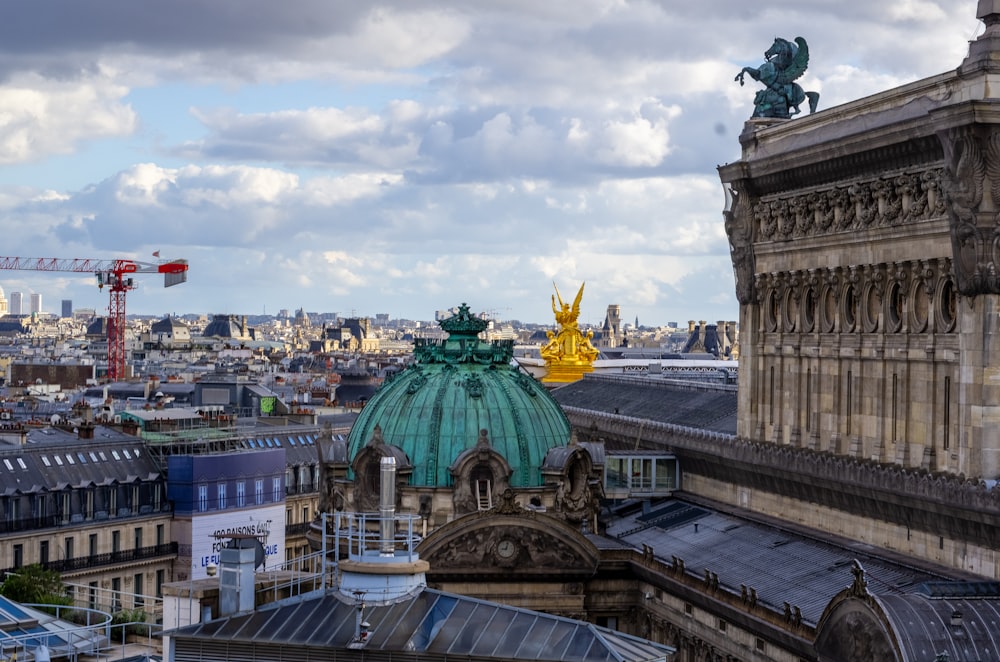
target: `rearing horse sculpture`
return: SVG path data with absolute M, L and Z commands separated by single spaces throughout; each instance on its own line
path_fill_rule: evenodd
M 794 81 L 805 72 L 809 59 L 809 53 L 806 41 L 801 37 L 795 37 L 795 44 L 781 38 L 775 38 L 774 43 L 765 53 L 766 62 L 758 68 L 744 67 L 734 79 L 744 85 L 744 77 L 747 73 L 755 80 L 765 84 L 766 88 L 757 92 L 754 100 L 755 108 L 752 117 L 777 118 L 788 118 L 800 112 L 799 105 L 808 98 L 810 113 L 815 112 L 819 97 L 818 92 L 806 92 Z

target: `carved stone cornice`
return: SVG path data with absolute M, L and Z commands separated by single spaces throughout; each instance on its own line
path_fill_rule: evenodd
M 916 136 L 907 141 L 878 147 L 870 150 L 831 157 L 829 150 L 816 157 L 816 161 L 811 163 L 796 163 L 795 167 L 787 167 L 788 162 L 795 160 L 785 153 L 775 162 L 774 172 L 756 174 L 753 178 L 754 187 L 763 196 L 810 186 L 822 186 L 838 181 L 848 180 L 859 176 L 868 177 L 891 170 L 914 169 L 941 161 L 941 144 L 932 136 Z M 769 164 L 757 162 L 752 170 L 758 172 L 767 168 Z

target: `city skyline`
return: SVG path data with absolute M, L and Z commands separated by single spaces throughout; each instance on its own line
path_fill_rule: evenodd
M 758 86 L 733 81 L 741 66 L 759 66 L 774 36 L 807 38 L 812 58 L 802 86 L 821 92 L 819 110 L 952 68 L 981 28 L 973 2 L 812 3 L 808 6 L 722 2 L 700 7 L 592 1 L 532 6 L 513 1 L 473 7 L 463 3 L 242 3 L 184 1 L 134 12 L 128 2 L 17 4 L 0 30 L 5 55 L 0 107 L 10 119 L 0 126 L 0 220 L 6 255 L 64 258 L 184 258 L 192 264 L 188 283 L 166 290 L 155 276 L 142 276 L 128 299 L 128 313 L 154 315 L 175 310 L 244 314 L 300 308 L 421 319 L 463 302 L 501 317 L 541 323 L 549 319 L 553 281 L 565 293 L 587 282 L 581 319 L 597 324 L 611 302 L 622 306 L 623 318 L 652 325 L 689 319 L 736 319 L 738 309 L 721 212 L 725 203 L 715 166 L 739 158 L 739 135 Z M 45 292 L 48 299 L 106 312 L 107 298 L 89 274 L 5 271 L 0 276 L 4 291 Z

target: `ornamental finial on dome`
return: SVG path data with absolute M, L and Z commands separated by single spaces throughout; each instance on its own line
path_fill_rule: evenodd
M 439 322 L 440 327 L 450 334 L 459 335 L 477 335 L 487 328 L 488 322 L 480 317 L 471 313 L 468 304 L 463 302 L 458 308 L 458 312 L 452 316 Z

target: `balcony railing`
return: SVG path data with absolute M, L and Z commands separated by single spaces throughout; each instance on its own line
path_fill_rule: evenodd
M 178 544 L 174 542 L 158 545 L 93 555 L 48 561 L 41 564 L 44 568 L 57 571 L 62 573 L 132 562 L 172 556 L 176 556 L 178 552 Z M 16 573 L 19 568 L 8 568 L 0 572 L 0 577 L 4 577 L 9 573 Z
M 0 535 L 12 533 L 32 531 L 41 529 L 72 526 L 96 522 L 107 523 L 120 520 L 126 520 L 134 518 L 147 518 L 155 512 L 164 513 L 170 513 L 170 504 L 164 503 L 159 511 L 154 511 L 148 506 L 141 507 L 138 511 L 121 509 L 116 516 L 109 516 L 105 511 L 99 511 L 89 518 L 79 512 L 68 517 L 59 514 L 0 520 Z

